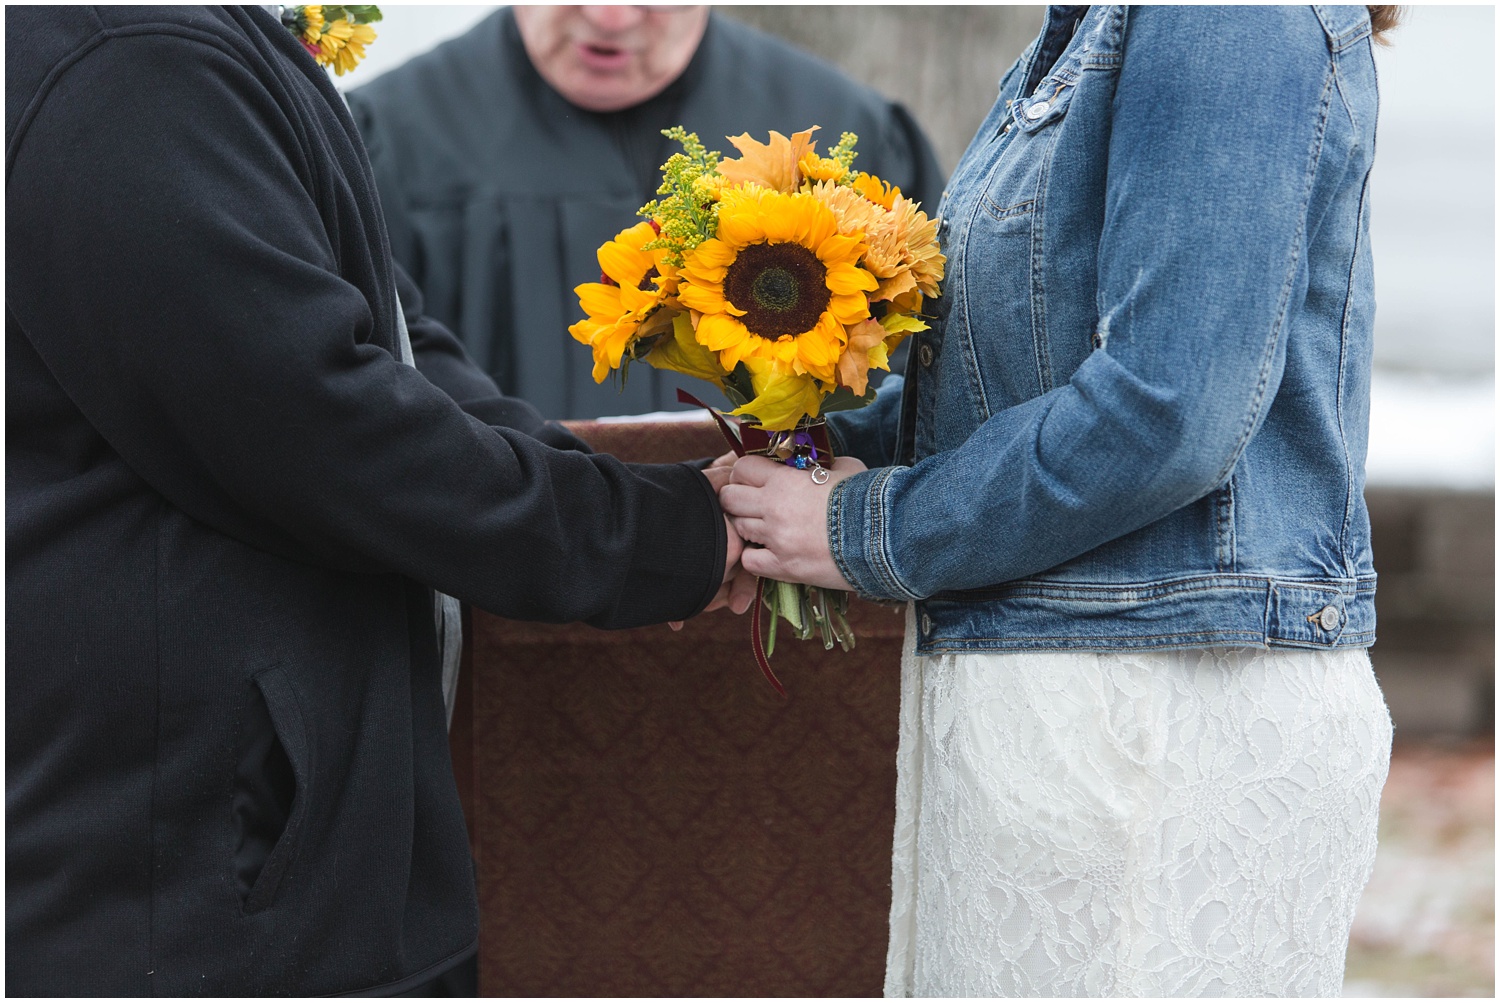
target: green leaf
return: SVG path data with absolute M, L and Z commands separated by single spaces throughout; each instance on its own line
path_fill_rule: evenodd
M 873 402 L 876 396 L 874 387 L 869 388 L 864 395 L 856 395 L 849 387 L 839 386 L 834 391 L 824 398 L 820 406 L 820 415 L 832 412 L 857 409 L 865 406 Z
M 723 381 L 723 389 L 726 396 L 737 408 L 743 407 L 756 396 L 753 387 L 751 375 L 744 363 L 740 362 L 729 376 Z
M 805 622 L 802 616 L 802 597 L 799 593 L 799 586 L 784 582 L 774 582 L 778 596 L 777 600 L 781 613 L 799 634 L 803 631 Z

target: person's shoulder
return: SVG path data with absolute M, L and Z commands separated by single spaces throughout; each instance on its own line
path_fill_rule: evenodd
M 6 139 L 8 152 L 34 109 L 62 73 L 111 40 L 149 41 L 155 38 L 204 43 L 230 49 L 241 33 L 225 8 L 193 6 L 11 6 L 5 12 L 6 86 Z M 129 88 L 129 80 L 109 80 L 111 94 Z
M 1168 5 L 1141 5 L 1128 7 L 1126 49 L 1149 39 L 1176 46 L 1184 52 L 1213 53 L 1215 59 L 1231 58 L 1248 64 L 1278 59 L 1327 56 L 1329 41 L 1361 30 L 1368 35 L 1368 16 L 1364 7 L 1318 7 L 1303 5 L 1182 6 Z

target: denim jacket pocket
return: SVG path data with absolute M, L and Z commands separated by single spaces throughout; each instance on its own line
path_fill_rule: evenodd
M 234 811 L 239 838 L 233 865 L 242 897 L 242 912 L 248 916 L 269 907 L 296 852 L 307 808 L 312 771 L 312 744 L 295 692 L 284 670 L 278 666 L 262 671 L 254 677 L 253 709 L 236 776 Z

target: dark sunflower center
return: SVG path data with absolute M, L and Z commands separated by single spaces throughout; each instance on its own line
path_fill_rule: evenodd
M 747 312 L 741 319 L 748 331 L 766 338 L 801 334 L 812 329 L 829 303 L 831 294 L 826 285 L 826 268 L 810 250 L 796 243 L 753 244 L 742 250 L 727 270 L 724 281 L 725 297 L 736 307 Z

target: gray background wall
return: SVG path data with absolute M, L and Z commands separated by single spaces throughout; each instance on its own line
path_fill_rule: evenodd
M 723 6 L 719 12 L 782 38 L 839 66 L 844 72 L 905 104 L 930 136 L 944 170 L 950 172 L 995 99 L 998 80 L 1041 28 L 1043 7 L 1027 5 L 994 5 L 986 6 Z

